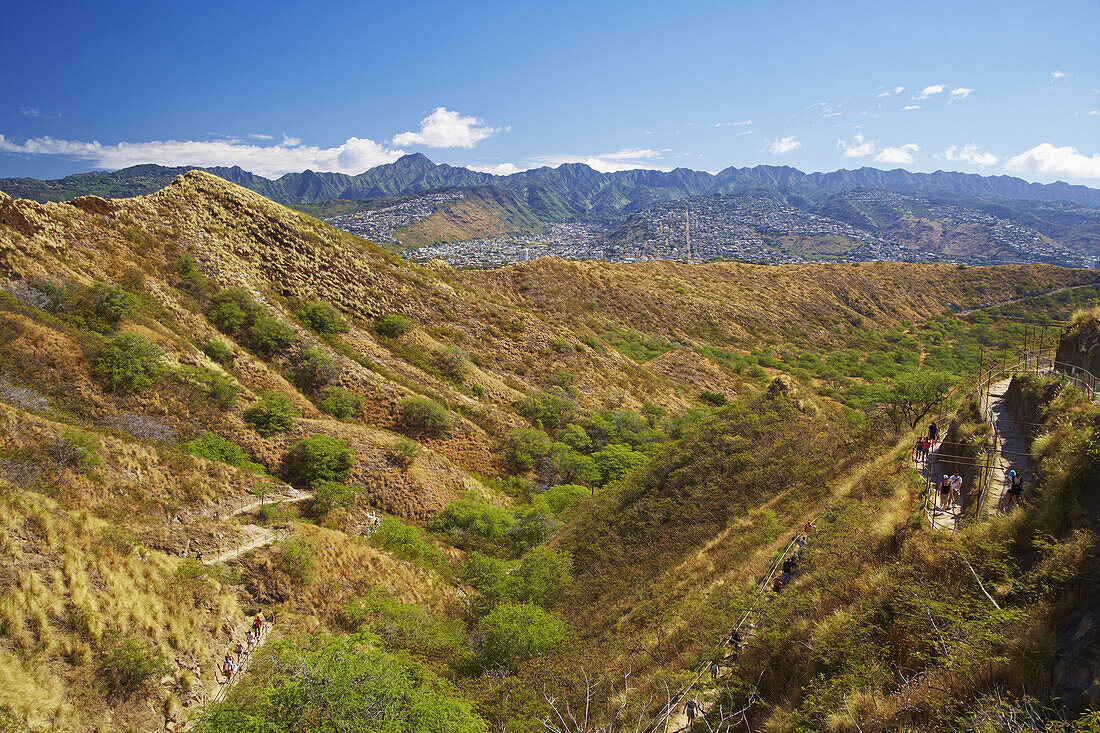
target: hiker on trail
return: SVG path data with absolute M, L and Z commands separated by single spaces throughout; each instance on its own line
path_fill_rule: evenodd
M 942 479 L 938 486 L 939 498 L 939 508 L 946 509 L 951 492 L 951 479 L 948 475 L 944 474 Z
M 925 438 L 922 436 L 916 439 L 914 454 L 914 461 L 919 462 L 923 460 L 924 456 L 924 444 Z
M 950 492 L 952 505 L 961 504 L 961 495 L 963 480 L 957 469 L 952 475 L 950 480 L 951 482 Z
M 1005 479 L 1008 484 L 1008 489 L 1005 496 L 1006 500 L 1006 509 L 1010 508 L 1022 499 L 1023 487 L 1023 477 L 1012 468 Z
M 923 444 L 922 449 L 924 456 L 926 462 L 930 456 L 931 451 L 932 443 L 930 438 L 926 436 L 923 440 Z
M 734 630 L 727 640 L 730 645 L 734 647 L 735 654 L 741 651 L 743 638 L 741 634 L 738 630 Z
M 710 672 L 712 679 L 716 679 L 719 675 L 720 670 L 719 661 L 717 660 L 712 660 L 709 666 Z
M 697 713 L 701 713 L 701 704 L 694 698 L 687 700 L 684 710 L 688 718 L 688 728 L 692 726 Z
M 226 683 L 229 683 L 235 670 L 235 664 L 230 653 L 227 652 L 224 658 L 222 666 L 222 671 L 226 678 Z
M 797 563 L 794 554 L 783 561 L 782 568 L 783 573 L 790 576 L 793 572 Z
M 776 577 L 773 583 L 773 591 L 778 594 L 782 590 L 784 583 L 781 577 Z
M 243 643 L 239 639 L 236 643 L 235 648 L 236 660 L 238 665 L 245 651 Z
M 250 652 L 254 648 L 256 641 L 256 635 L 250 627 L 246 632 L 246 640 L 247 650 Z
M 937 423 L 933 422 L 929 425 L 928 432 L 928 436 L 930 443 L 934 443 L 937 439 L 938 435 L 938 428 Z

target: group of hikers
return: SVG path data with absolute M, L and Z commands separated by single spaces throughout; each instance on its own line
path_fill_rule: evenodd
M 939 499 L 938 508 L 945 510 L 950 506 L 954 506 L 960 503 L 963 480 L 957 468 L 952 475 L 944 474 L 938 486 L 938 491 Z
M 226 653 L 222 662 L 222 672 L 225 678 L 225 684 L 230 683 L 233 677 L 240 669 L 243 661 L 247 659 L 259 641 L 266 628 L 267 622 L 262 610 L 254 616 L 250 626 L 247 630 L 243 641 L 239 639 L 235 641 L 232 648 Z
M 927 434 L 923 435 L 916 440 L 914 451 L 914 459 L 916 462 L 927 461 L 931 455 L 932 450 L 938 437 L 938 425 L 934 422 L 929 425 Z
M 801 551 L 809 541 L 809 535 L 814 526 L 811 521 L 807 521 L 794 541 L 795 549 L 784 557 L 776 572 L 769 576 L 763 588 L 769 588 L 773 594 L 777 594 L 788 584 L 797 572 L 801 557 Z M 738 658 L 747 640 L 755 634 L 757 626 L 756 621 L 750 621 L 744 634 L 740 629 L 740 623 L 724 641 L 724 646 L 730 650 L 725 656 L 717 655 L 708 665 L 712 680 L 719 676 L 722 667 L 730 667 L 732 662 Z M 693 697 L 685 701 L 684 712 L 688 719 L 687 730 L 692 727 L 695 717 L 704 713 L 701 703 Z
M 1022 500 L 1024 485 L 1023 475 L 1014 469 L 1010 469 L 1005 476 L 1005 482 L 1006 490 L 1002 502 L 1002 511 L 1007 511 Z

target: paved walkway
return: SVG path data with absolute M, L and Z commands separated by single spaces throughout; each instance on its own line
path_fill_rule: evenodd
M 983 400 L 983 408 L 991 415 L 998 432 L 997 453 L 989 486 L 989 496 L 983 507 L 983 515 L 999 512 L 1007 508 L 1006 504 L 1008 484 L 1007 476 L 1010 470 L 1014 470 L 1023 477 L 1026 490 L 1032 479 L 1031 465 L 1028 457 L 1025 438 L 1013 419 L 1004 400 L 1011 379 L 1004 379 L 991 385 Z

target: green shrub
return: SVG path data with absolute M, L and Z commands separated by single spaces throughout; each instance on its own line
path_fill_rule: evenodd
M 469 553 L 459 570 L 460 577 L 480 594 L 481 598 L 474 602 L 474 608 L 480 614 L 486 613 L 501 602 L 508 600 L 506 594 L 506 585 L 508 578 L 509 563 L 475 550 Z
M 211 288 L 211 283 L 201 271 L 196 260 L 191 255 L 185 254 L 178 259 L 174 265 L 174 269 L 180 279 L 179 288 L 184 291 L 199 299 L 204 299 L 210 296 Z
M 558 441 L 567 445 L 575 450 L 583 453 L 587 453 L 591 451 L 593 447 L 593 443 L 590 437 L 583 427 L 574 423 L 571 423 L 566 425 L 558 431 L 557 436 Z
M 116 631 L 108 635 L 104 647 L 100 672 L 111 694 L 119 696 L 127 696 L 134 693 L 153 677 L 165 673 L 168 668 L 163 658 L 155 651 L 147 648 L 135 639 Z
M 81 471 L 100 466 L 102 462 L 99 457 L 100 441 L 95 437 L 75 428 L 67 428 L 62 430 L 52 449 L 53 456 L 61 465 Z
M 322 349 L 314 347 L 308 347 L 301 352 L 294 374 L 296 385 L 303 389 L 319 389 L 337 378 L 340 373 L 340 367 L 336 361 Z
M 320 409 L 325 413 L 341 419 L 351 418 L 361 411 L 365 405 L 365 398 L 361 395 L 352 392 L 343 388 L 331 386 L 323 389 L 321 393 Z
M 413 396 L 403 399 L 400 403 L 401 421 L 405 428 L 413 432 L 421 432 L 433 435 L 440 435 L 450 430 L 452 423 L 449 413 L 444 407 L 425 397 Z
M 500 604 L 481 621 L 481 628 L 484 638 L 482 653 L 484 660 L 490 665 L 513 668 L 523 661 L 553 649 L 566 638 L 565 623 L 535 604 Z
M 428 527 L 435 531 L 445 532 L 457 537 L 465 537 L 469 535 L 486 540 L 492 545 L 499 543 L 504 538 L 515 522 L 515 515 L 506 508 L 489 504 L 472 493 L 468 493 L 438 512 L 428 523 Z
M 163 374 L 163 366 L 161 362 L 163 351 L 158 345 L 133 333 L 123 332 L 111 338 L 100 351 L 95 368 L 96 373 L 104 379 L 108 388 L 113 391 L 139 391 L 152 385 Z
M 605 484 L 617 480 L 645 462 L 646 458 L 645 454 L 638 451 L 631 450 L 629 446 L 622 444 L 611 444 L 591 455 L 601 475 L 601 483 Z
M 297 335 L 290 326 L 267 314 L 258 314 L 252 319 L 247 331 L 249 341 L 254 350 L 264 356 L 273 356 L 288 350 L 297 340 Z
M 420 528 L 403 522 L 395 517 L 384 517 L 371 537 L 372 542 L 387 551 L 402 559 L 423 562 L 430 565 L 441 567 L 447 564 L 439 547 L 429 540 Z
M 393 445 L 391 449 L 394 455 L 402 465 L 409 465 L 419 457 L 423 452 L 421 446 L 414 441 L 404 438 L 399 438 Z
M 573 352 L 573 348 L 570 342 L 563 338 L 558 337 L 551 340 L 550 345 L 555 352 L 562 354 Z
M 562 389 L 555 387 L 544 391 L 531 393 L 516 405 L 517 411 L 527 419 L 535 427 L 550 431 L 554 431 L 562 427 L 569 422 L 576 409 L 576 405 L 573 399 Z
M 97 281 L 82 291 L 77 298 L 76 307 L 85 328 L 102 333 L 109 333 L 115 330 L 122 318 L 134 310 L 139 300 L 121 287 L 109 285 Z
M 225 342 L 218 340 L 206 342 L 201 348 L 204 354 L 213 361 L 223 366 L 231 364 L 234 358 L 234 354 L 231 348 Z
M 222 332 L 231 335 L 238 334 L 244 327 L 250 316 L 258 310 L 258 306 L 252 301 L 251 297 L 244 289 L 237 287 L 221 290 L 212 300 L 209 318 L 214 325 Z
M 347 477 L 353 464 L 353 456 L 347 442 L 320 433 L 298 440 L 289 450 L 284 458 L 284 472 L 289 483 L 298 486 L 316 486 L 321 482 L 339 482 Z
M 468 373 L 468 364 L 466 352 L 456 345 L 443 345 L 434 348 L 434 363 L 441 374 L 446 378 L 455 382 L 461 382 Z
M 556 481 L 569 484 L 592 484 L 600 480 L 601 473 L 592 457 L 583 454 L 563 443 L 555 442 L 550 444 L 549 455 L 549 464 L 554 475 Z
M 310 542 L 297 538 L 292 538 L 281 545 L 279 556 L 279 565 L 287 575 L 303 585 L 309 584 L 312 580 L 314 569 L 314 548 Z
M 703 391 L 698 398 L 699 400 L 710 404 L 716 407 L 721 407 L 727 404 L 727 398 L 721 394 L 708 391 Z
M 235 381 L 223 373 L 200 367 L 185 365 L 180 368 L 180 374 L 186 378 L 198 383 L 208 399 L 216 406 L 223 411 L 231 410 L 237 402 L 240 390 Z
M 376 324 L 376 330 L 380 335 L 390 338 L 395 338 L 407 332 L 412 328 L 412 324 L 410 320 L 404 316 L 399 314 L 390 314 L 380 319 Z
M 197 438 L 183 443 L 181 447 L 188 453 L 210 460 L 222 462 L 232 466 L 243 468 L 261 474 L 266 474 L 265 469 L 259 464 L 252 461 L 247 453 L 237 444 L 213 433 L 208 432 Z
M 559 527 L 557 520 L 547 511 L 540 507 L 519 507 L 515 512 L 515 522 L 508 531 L 508 539 L 511 545 L 510 550 L 512 554 L 518 554 L 548 541 Z
M 560 600 L 568 584 L 572 582 L 572 558 L 568 552 L 555 550 L 545 546 L 536 546 L 522 557 L 518 567 L 510 574 L 506 582 L 507 590 L 506 595 L 513 599 L 541 606 L 548 609 Z
M 520 428 L 512 431 L 506 439 L 502 455 L 513 470 L 519 472 L 531 471 L 538 463 L 550 453 L 551 440 L 543 431 L 532 428 Z
M 294 419 L 299 416 L 299 412 L 289 397 L 281 393 L 273 391 L 262 392 L 256 405 L 245 411 L 244 420 L 263 437 L 268 437 L 278 432 L 285 432 L 292 427 Z
M 308 328 L 321 335 L 329 336 L 348 331 L 348 325 L 338 310 L 330 302 L 317 300 L 304 304 L 296 313 L 297 318 Z
M 561 516 L 593 494 L 591 488 L 572 484 L 560 484 L 549 488 L 531 498 L 532 506 L 543 509 L 556 516 Z
M 365 490 L 362 486 L 350 485 L 329 481 L 319 481 L 314 486 L 313 512 L 319 516 L 324 516 L 336 509 L 345 509 L 355 504 L 359 495 Z
M 466 633 L 460 620 L 455 619 L 437 620 L 421 606 L 396 600 L 385 589 L 373 588 L 367 595 L 351 600 L 341 608 L 340 617 L 344 624 L 352 631 L 368 629 L 378 634 L 390 646 L 408 646 L 437 653 L 441 652 L 455 654 L 464 645 Z

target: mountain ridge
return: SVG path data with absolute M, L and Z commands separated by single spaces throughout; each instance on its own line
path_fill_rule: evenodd
M 0 189 L 14 197 L 43 201 L 61 201 L 89 194 L 111 197 L 128 197 L 158 190 L 185 171 L 199 168 L 286 205 L 313 203 L 336 199 L 365 199 L 419 192 L 436 188 L 493 185 L 509 191 L 529 205 L 540 218 L 570 215 L 580 218 L 612 214 L 617 216 L 650 203 L 694 195 L 718 193 L 740 193 L 755 188 L 774 188 L 815 200 L 862 187 L 908 193 L 950 193 L 1000 201 L 1044 201 L 1100 206 L 1100 189 L 1061 182 L 1041 184 L 1006 175 L 993 176 L 947 171 L 917 173 L 899 169 L 883 170 L 869 167 L 807 173 L 789 166 L 728 167 L 715 174 L 683 168 L 664 171 L 641 169 L 602 173 L 583 163 L 569 163 L 553 168 L 546 166 L 501 176 L 433 162 L 421 153 L 414 153 L 355 175 L 307 170 L 270 179 L 238 167 L 167 167 L 147 163 L 114 171 L 81 173 L 58 179 L 0 178 Z

